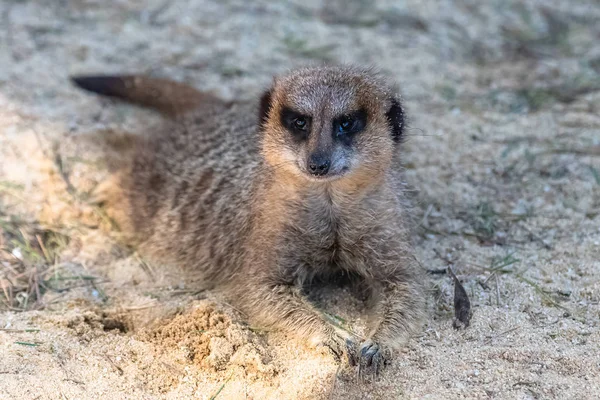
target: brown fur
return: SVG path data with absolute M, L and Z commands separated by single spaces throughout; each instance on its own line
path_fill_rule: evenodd
M 369 70 L 347 67 L 302 68 L 275 80 L 272 89 L 263 96 L 260 107 L 254 104 L 206 104 L 159 127 L 138 146 L 129 165 L 120 172 L 119 194 L 115 199 L 127 226 L 143 249 L 157 257 L 201 271 L 206 281 L 225 289 L 234 305 L 242 310 L 256 323 L 285 330 L 339 351 L 347 338 L 323 319 L 322 314 L 306 299 L 303 290 L 313 279 L 343 273 L 355 277 L 371 294 L 371 329 L 357 356 L 360 367 L 372 367 L 377 371 L 383 360 L 382 349 L 402 346 L 409 335 L 419 329 L 424 303 L 421 272 L 411 247 L 401 182 L 398 135 L 403 129 L 403 111 L 390 86 L 381 77 Z M 350 168 L 337 179 L 319 180 L 308 177 L 301 165 L 309 152 L 320 148 L 339 149 Z M 364 130 L 357 134 L 350 149 L 338 146 L 331 139 L 330 121 L 336 115 L 360 108 L 367 110 L 367 123 Z M 290 107 L 311 115 L 315 130 L 305 142 L 299 144 L 291 140 L 279 117 L 282 107 Z

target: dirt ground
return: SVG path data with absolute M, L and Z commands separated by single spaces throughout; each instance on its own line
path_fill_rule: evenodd
M 596 399 L 600 397 L 600 5 L 596 0 L 504 0 L 356 1 L 128 0 L 52 1 L 2 0 L 0 12 L 0 399 L 386 399 L 399 398 Z M 168 266 L 147 264 L 141 255 L 119 244 L 118 229 L 91 200 L 94 188 L 108 177 L 96 137 L 112 132 L 133 132 L 158 120 L 155 114 L 81 93 L 68 83 L 70 73 L 143 72 L 185 81 L 227 99 L 256 97 L 273 76 L 295 66 L 325 62 L 346 62 L 377 65 L 398 82 L 410 114 L 410 139 L 402 146 L 417 226 L 414 239 L 422 265 L 430 272 L 429 317 L 423 331 L 387 366 L 378 382 L 357 383 L 353 370 L 327 355 L 314 352 L 276 332 L 266 332 L 246 324 L 243 317 L 216 293 L 205 291 Z M 453 330 L 452 282 L 443 270 L 452 265 L 472 299 L 474 313 L 471 326 L 462 332 Z M 361 327 L 360 311 L 343 289 L 326 295 L 332 314 L 351 326 Z

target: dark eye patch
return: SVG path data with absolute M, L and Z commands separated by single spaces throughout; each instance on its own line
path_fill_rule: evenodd
M 367 114 L 365 110 L 360 110 L 348 114 L 337 117 L 333 120 L 333 131 L 334 137 L 339 138 L 343 143 L 349 144 L 353 136 L 365 129 L 367 121 Z
M 283 108 L 281 112 L 281 122 L 296 138 L 301 139 L 305 139 L 309 135 L 312 119 L 310 116 L 307 116 L 297 112 L 289 108 Z

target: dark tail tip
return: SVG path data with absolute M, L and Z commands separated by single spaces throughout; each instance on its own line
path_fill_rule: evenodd
M 123 77 L 109 76 L 72 76 L 70 79 L 75 85 L 87 91 L 107 96 L 122 97 L 128 88 L 125 80 Z
M 84 75 L 69 77 L 73 84 L 80 88 L 90 92 L 119 99 L 137 105 L 151 108 L 169 116 L 175 116 L 198 106 L 212 97 L 199 92 L 188 85 L 167 80 L 140 75 Z M 216 97 L 214 101 L 220 102 Z

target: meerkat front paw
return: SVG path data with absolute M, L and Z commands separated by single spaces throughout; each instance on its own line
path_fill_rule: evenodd
M 356 363 L 358 365 L 358 369 L 357 373 L 360 380 L 364 380 L 368 376 L 377 377 L 386 362 L 386 356 L 384 351 L 377 342 L 370 339 L 368 339 L 362 343 L 356 357 L 357 358 Z
M 330 354 L 340 363 L 345 357 L 351 365 L 356 365 L 356 354 L 357 344 L 350 338 L 341 336 L 336 334 L 332 334 L 321 340 L 315 345 L 315 348 Z

